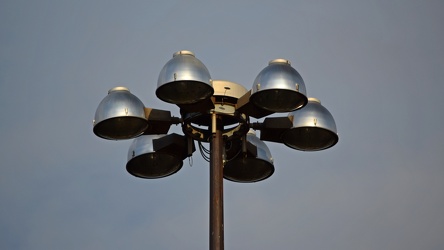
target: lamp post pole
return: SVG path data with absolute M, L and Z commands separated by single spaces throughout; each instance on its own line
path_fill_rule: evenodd
M 223 149 L 222 126 L 221 117 L 213 113 L 212 116 L 212 132 L 210 148 L 210 208 L 210 250 L 224 250 L 224 235 L 223 212 Z

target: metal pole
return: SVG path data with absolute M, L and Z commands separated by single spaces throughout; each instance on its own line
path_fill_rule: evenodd
M 210 250 L 224 250 L 224 236 L 223 213 L 223 147 L 224 147 L 222 135 L 222 124 L 221 117 L 213 113 L 212 116 L 212 136 L 210 144 L 210 216 Z

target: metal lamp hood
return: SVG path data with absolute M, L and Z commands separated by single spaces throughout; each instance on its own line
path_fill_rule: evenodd
M 107 95 L 100 103 L 95 113 L 95 117 L 93 123 L 93 132 L 98 136 L 105 139 L 116 140 L 128 139 L 133 138 L 143 133 L 148 126 L 148 123 L 144 111 L 144 104 L 125 87 L 116 87 L 109 90 Z
M 288 115 L 293 117 L 293 127 L 282 134 L 282 139 L 285 145 L 298 150 L 307 151 L 317 151 L 329 148 L 335 145 L 338 141 L 338 136 L 335 122 L 331 114 L 321 103 L 317 98 L 308 98 L 308 104 L 303 108 L 292 112 Z
M 300 75 L 291 65 L 290 61 L 283 59 L 276 59 L 269 62 L 269 65 L 262 70 L 258 75 L 255 80 L 252 87 L 252 94 L 249 100 L 258 107 L 267 110 L 274 112 L 289 112 L 303 107 L 307 102 L 305 83 Z
M 142 136 L 135 138 L 128 151 L 128 161 L 126 165 L 126 170 L 132 175 L 141 178 L 150 179 L 166 177 L 175 173 L 181 169 L 183 162 L 179 156 L 174 154 L 162 152 L 156 152 L 154 148 L 154 140 L 165 137 L 167 135 L 142 135 Z
M 250 130 L 246 135 L 246 139 L 248 144 L 246 153 L 242 153 L 233 159 L 228 161 L 224 167 L 224 178 L 233 182 L 250 183 L 264 180 L 271 176 L 274 172 L 273 158 L 270 151 L 264 142 L 261 141 L 255 134 L 254 130 Z
M 168 61 L 159 74 L 156 93 L 157 97 L 166 102 L 179 105 L 182 104 L 193 104 L 210 98 L 214 92 L 211 82 L 211 77 L 208 70 L 202 62 L 194 56 L 194 52 L 183 50 L 174 54 L 172 59 Z

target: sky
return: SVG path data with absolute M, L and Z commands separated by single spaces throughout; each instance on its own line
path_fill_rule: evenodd
M 277 143 L 266 142 L 274 158 L 275 173 L 263 182 L 245 184 L 224 181 L 225 249 L 389 250 L 439 250 L 444 248 L 444 111 L 444 28 L 444 2 L 437 0 L 414 0 L 260 1 L 108 1 L 2 0 L 0 7 L 0 249 L 209 249 L 209 166 L 197 152 L 186 160 L 178 173 L 163 179 L 147 180 L 133 177 L 125 171 L 127 151 L 131 141 L 107 141 L 94 136 L 92 126 L 95 110 L 110 88 L 124 85 L 148 107 L 169 110 L 176 116 L 180 115 L 178 107 L 162 102 L 155 95 L 158 73 L 177 50 L 191 50 L 207 66 L 213 79 L 230 80 L 250 89 L 256 76 L 274 58 L 287 58 L 304 79 L 308 96 L 318 98 L 334 116 L 339 134 L 339 143 L 328 150 L 317 152 L 299 152 Z M 170 132 L 182 133 L 180 126 L 173 126 Z

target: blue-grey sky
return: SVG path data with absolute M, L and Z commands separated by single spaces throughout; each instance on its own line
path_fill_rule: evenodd
M 225 181 L 225 249 L 258 249 L 353 250 L 360 249 L 439 250 L 444 248 L 444 111 L 444 28 L 444 1 L 383 0 L 293 1 L 50 1 L 2 0 L 0 7 L 0 249 L 208 249 L 208 164 L 196 152 L 191 168 L 187 159 L 178 174 L 163 179 L 145 180 L 132 177 L 125 169 L 127 151 L 131 141 L 104 141 L 92 134 L 92 121 L 96 107 L 110 88 L 123 85 L 127 87 L 149 107 L 171 110 L 174 116 L 180 115 L 177 107 L 160 101 L 155 95 L 158 73 L 177 50 L 192 50 L 210 71 L 213 78 L 239 82 L 249 89 L 259 71 L 275 58 L 288 58 L 305 80 L 308 96 L 319 98 L 335 117 L 340 139 L 336 146 L 322 152 L 299 152 L 275 143 L 267 143 L 275 160 L 276 173 L 267 180 L 252 184 L 242 184 Z M 180 132 L 179 126 L 171 130 Z

